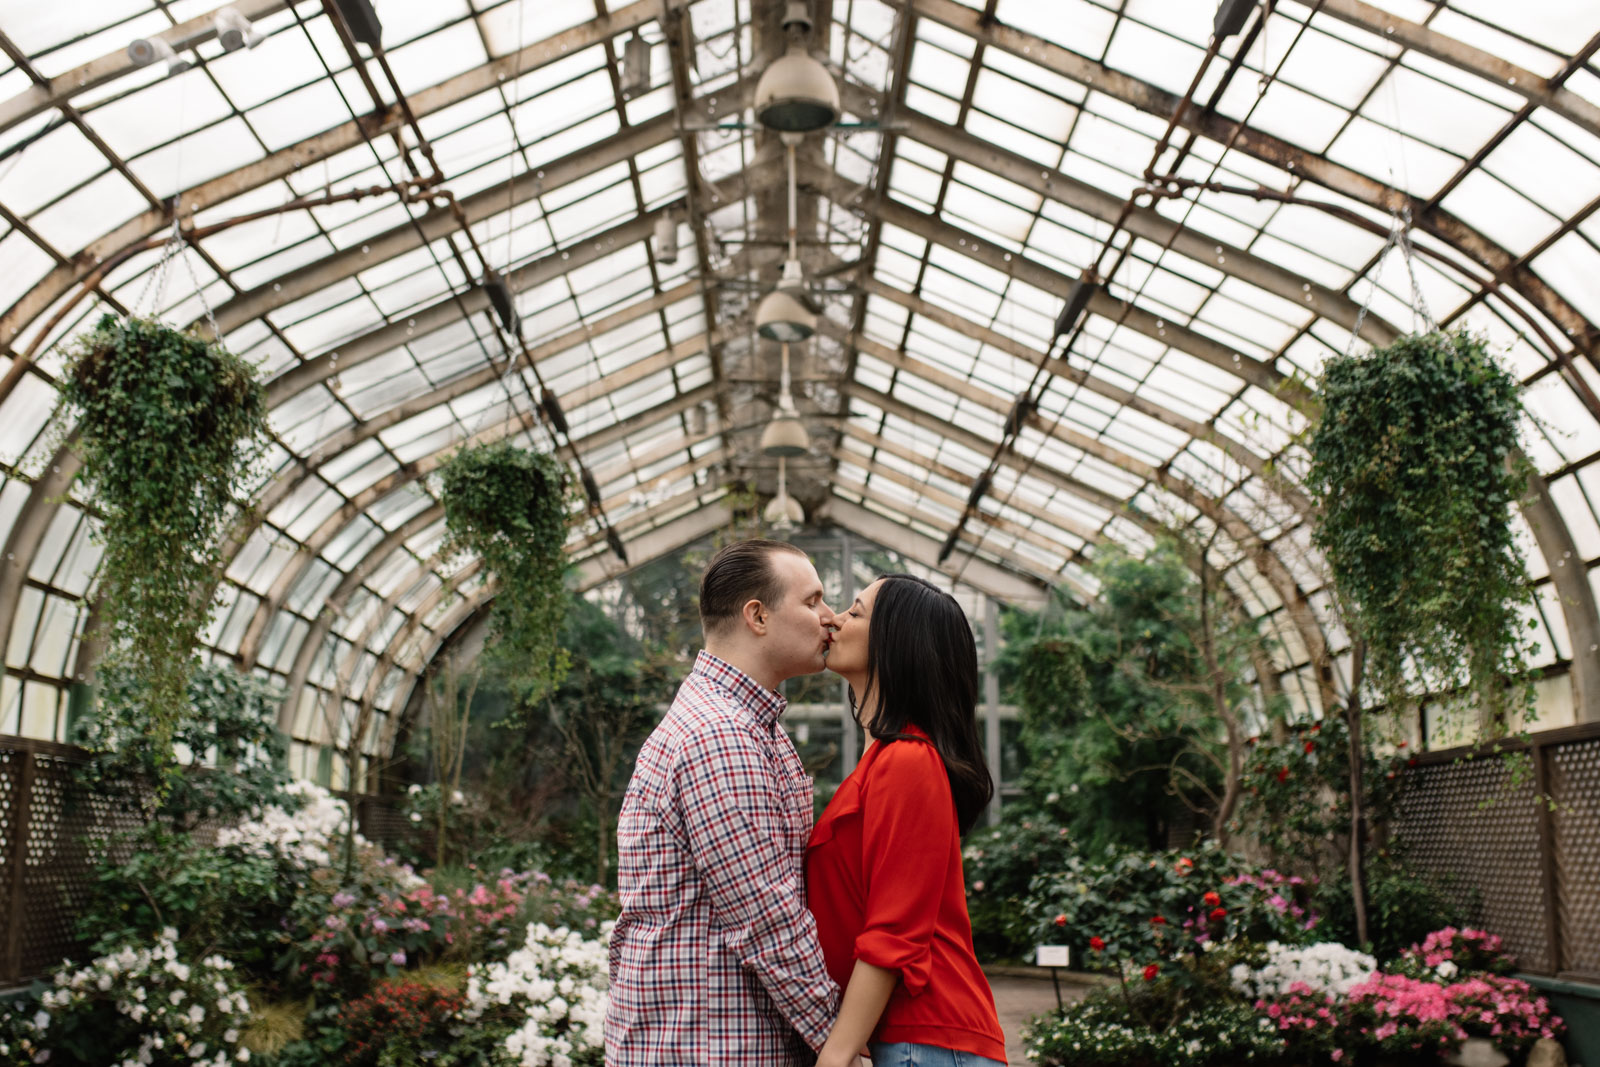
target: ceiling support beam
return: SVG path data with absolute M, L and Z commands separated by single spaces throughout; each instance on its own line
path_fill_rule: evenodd
M 523 76 L 656 19 L 661 7 L 659 0 L 636 0 L 631 4 L 579 25 L 408 96 L 411 112 L 420 119 L 495 87 L 508 78 Z M 362 143 L 400 130 L 407 122 L 404 111 L 396 104 L 380 113 L 345 123 L 273 153 L 244 167 L 185 190 L 174 198 L 190 215 L 218 205 Z M 26 326 L 101 263 L 128 246 L 170 227 L 173 219 L 165 210 L 151 209 L 131 219 L 84 248 L 64 266 L 56 268 L 0 318 L 0 344 L 11 345 Z
M 1304 400 L 1282 394 L 1300 392 L 1275 368 L 1192 329 L 1164 319 L 1136 305 L 1130 306 L 1103 288 L 1096 288 L 1087 303 L 1089 312 L 1218 367 L 1248 384 L 1275 393 L 1292 405 Z M 1022 256 L 1010 252 L 950 223 L 886 197 L 867 209 L 885 222 L 907 230 L 1004 274 L 1021 280 L 1045 292 L 1067 294 L 1077 280 Z M 831 175 L 810 175 L 828 181 Z
M 47 85 L 36 85 L 0 103 L 0 133 L 52 108 L 67 104 L 72 97 L 86 93 L 142 68 L 131 60 L 125 48 L 110 53 L 51 78 Z M 212 11 L 177 24 L 150 37 L 165 41 L 176 52 L 182 52 L 214 39 L 216 35 Z M 286 0 L 232 0 L 230 5 L 246 19 L 254 23 L 289 6 Z
M 1258 536 L 1246 520 L 1193 485 L 1161 470 L 1151 470 L 1147 477 L 1151 483 L 1202 514 L 1221 529 L 1245 552 L 1278 596 L 1304 644 L 1319 685 L 1323 708 L 1336 704 L 1331 658 L 1323 629 L 1312 608 L 1308 594 L 1300 588 L 1292 573 L 1267 543 Z M 1105 492 L 1037 460 L 1030 464 L 1012 452 L 1001 453 L 1001 466 L 1037 478 L 1057 490 L 1078 497 L 1114 515 L 1124 516 L 1155 537 L 1172 532 L 1161 518 L 1140 511 Z M 927 427 L 981 455 L 993 454 L 995 442 L 863 385 L 853 383 L 846 387 L 849 394 L 918 426 Z
M 1507 250 L 1455 216 L 1369 176 L 1253 128 L 1246 127 L 1213 112 L 1187 108 L 1178 125 L 1283 170 L 1287 179 L 1299 176 L 1385 213 L 1411 209 L 1414 225 L 1462 253 L 1519 294 L 1563 330 L 1574 345 L 1593 360 L 1600 334 L 1585 316 Z M 917 15 L 968 35 L 988 47 L 997 48 L 1164 120 L 1175 114 L 1180 98 L 1164 89 L 1085 58 L 1038 37 L 993 20 L 984 20 L 980 13 L 953 0 L 907 0 Z
M 1600 107 L 1575 93 L 1493 54 L 1359 0 L 1321 0 L 1313 5 L 1305 5 L 1313 11 L 1371 32 L 1383 40 L 1412 50 L 1521 96 L 1530 103 L 1550 110 L 1595 136 L 1600 138 Z
M 1225 433 L 1213 423 L 1201 423 L 1089 373 L 1056 356 L 1049 359 L 1048 367 L 1055 376 L 1075 383 L 1090 391 L 1220 449 L 1230 458 L 1259 477 L 1267 478 L 1268 460 Z M 867 278 L 858 283 L 870 294 L 896 304 L 939 325 L 1008 354 L 1028 365 L 1037 365 L 1044 354 L 1010 337 L 978 325 L 961 315 L 900 290 L 875 278 Z M 1310 514 L 1310 501 L 1297 486 L 1285 482 L 1280 478 L 1273 482 L 1273 488 L 1300 513 Z
M 1313 314 L 1329 319 L 1348 333 L 1360 316 L 1360 304 L 1339 290 L 1319 284 L 1245 250 L 1174 222 L 1149 207 L 1134 209 L 1123 225 L 1129 233 L 1159 246 L 1170 244 L 1175 252 L 1280 297 Z M 958 160 L 1109 224 L 1119 218 L 1124 202 L 1104 190 L 989 143 L 916 111 L 906 110 L 899 117 L 909 136 Z M 1396 328 L 1368 310 L 1360 335 L 1376 348 L 1388 345 L 1399 335 Z
M 844 497 L 834 494 L 827 501 L 826 516 L 829 521 L 851 532 L 893 549 L 935 571 L 939 570 L 937 560 L 940 544 L 936 538 L 907 527 Z M 974 559 L 962 576 L 963 582 L 988 595 L 1013 605 L 1035 611 L 1043 608 L 1049 597 L 1049 581 L 1033 575 L 1021 575 L 981 559 Z

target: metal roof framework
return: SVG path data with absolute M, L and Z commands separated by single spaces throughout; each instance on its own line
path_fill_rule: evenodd
M 432 470 L 466 440 L 510 439 L 558 451 L 596 476 L 600 507 L 576 521 L 569 549 L 587 588 L 623 568 L 603 536 L 614 528 L 633 565 L 674 550 L 723 524 L 730 483 L 772 492 L 777 470 L 755 445 L 776 398 L 777 349 L 753 334 L 753 303 L 775 279 L 784 241 L 782 152 L 749 111 L 756 78 L 785 45 L 778 0 L 465 0 L 379 5 L 384 46 L 358 45 L 332 0 L 242 0 L 232 5 L 266 35 L 256 49 L 223 52 L 207 0 L 93 0 L 62 11 L 0 5 L 0 345 L 0 628 L 8 654 L 0 687 L 0 732 L 60 737 L 71 683 L 93 665 L 94 516 L 75 486 L 69 427 L 54 398 L 62 345 L 106 309 L 212 328 L 263 368 L 275 437 L 252 513 L 233 529 L 209 650 L 281 682 L 299 770 L 368 719 L 367 752 L 383 751 L 419 672 L 494 596 L 478 562 L 447 557 Z M 1396 218 L 1410 217 L 1419 287 L 1437 321 L 1485 331 L 1527 386 L 1526 452 L 1541 475 L 1519 521 L 1537 596 L 1541 666 L 1565 677 L 1575 720 L 1600 719 L 1600 633 L 1592 577 L 1600 556 L 1600 467 L 1600 220 L 1600 6 L 1490 5 L 1489 0 L 1287 0 L 1252 10 L 1241 34 L 1212 45 L 1210 11 L 1146 0 L 813 0 L 814 46 L 841 83 L 845 120 L 799 150 L 801 254 L 824 307 L 819 335 L 796 354 L 794 375 L 814 449 L 790 464 L 790 487 L 812 518 L 891 545 L 950 580 L 1004 600 L 1036 604 L 1049 587 L 1092 598 L 1088 559 L 1106 542 L 1141 551 L 1167 526 L 1191 529 L 1239 604 L 1276 639 L 1271 680 L 1307 710 L 1322 707 L 1348 684 L 1348 664 L 1299 486 L 1306 378 L 1353 343 L 1381 344 L 1417 323 L 1407 270 L 1386 244 Z M 1062 299 L 1105 248 L 1117 261 L 1064 356 L 1051 347 Z M 498 328 L 480 278 L 502 272 L 529 332 L 525 347 Z M 127 59 L 129 40 L 159 35 L 195 66 L 177 75 Z M 619 56 L 635 32 L 650 43 L 650 84 L 625 96 Z M 663 215 L 689 234 L 675 263 L 661 261 L 650 238 Z M 545 386 L 559 397 L 572 434 L 554 434 L 533 400 Z M 1030 413 L 1013 406 L 1040 366 L 1045 385 Z M 176 219 L 185 247 L 154 284 Z M 1179 195 L 1150 196 L 1152 176 L 1186 183 Z M 968 498 L 993 459 L 988 493 Z

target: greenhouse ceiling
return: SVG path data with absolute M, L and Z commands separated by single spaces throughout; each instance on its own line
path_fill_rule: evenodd
M 0 2 L 0 276 L 3 681 L 0 732 L 61 737 L 72 683 L 90 667 L 95 543 L 55 385 L 66 342 L 106 312 L 146 314 L 215 333 L 262 368 L 276 433 L 249 513 L 234 528 L 210 649 L 287 687 L 284 722 L 303 743 L 325 739 L 326 708 L 399 709 L 442 642 L 482 612 L 495 590 L 475 562 L 442 555 L 443 518 L 431 472 L 464 441 L 506 438 L 557 451 L 596 482 L 598 504 L 576 516 L 570 553 L 588 587 L 724 526 L 730 491 L 774 494 L 778 470 L 758 444 L 779 399 L 779 346 L 755 334 L 754 310 L 787 256 L 786 150 L 751 110 L 760 73 L 790 45 L 782 0 L 376 0 L 377 36 L 355 0 L 237 0 L 247 39 L 227 51 L 208 0 Z M 794 390 L 810 449 L 787 463 L 788 486 L 814 527 L 852 530 L 1000 600 L 1036 604 L 1049 588 L 1092 598 L 1088 559 L 1106 542 L 1141 551 L 1163 527 L 1186 529 L 1277 641 L 1268 681 L 1315 708 L 1348 682 L 1299 480 L 1308 383 L 1326 358 L 1438 321 L 1485 332 L 1527 386 L 1526 452 L 1541 475 L 1523 510 L 1522 541 L 1539 588 L 1537 626 L 1548 672 L 1566 678 L 1576 719 L 1600 719 L 1600 627 L 1591 578 L 1599 555 L 1600 73 L 1600 4 L 1442 0 L 1228 2 L 1237 30 L 1214 40 L 1212 5 L 1170 0 L 811 0 L 804 44 L 834 75 L 844 114 L 796 148 L 797 244 L 820 326 L 792 355 Z M 516 303 L 523 340 L 491 306 L 496 276 Z

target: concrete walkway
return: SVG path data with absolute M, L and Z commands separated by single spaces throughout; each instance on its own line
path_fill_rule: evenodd
M 1017 973 L 1027 968 L 987 974 L 994 997 L 1000 1023 L 1007 1039 L 1007 1056 L 1010 1067 L 1024 1067 L 1030 1062 L 1024 1054 L 1022 1040 L 1024 1027 L 1032 1017 L 1056 1009 L 1056 993 L 1050 979 Z M 1088 986 L 1064 980 L 1059 984 L 1063 1003 L 1078 999 L 1087 992 Z

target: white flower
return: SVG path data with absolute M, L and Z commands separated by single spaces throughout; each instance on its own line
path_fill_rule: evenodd
M 1457 974 L 1459 970 L 1458 966 L 1451 960 L 1445 960 L 1436 966 L 1435 973 L 1440 977 L 1448 980 L 1454 978 Z
M 32 1022 L 32 1026 L 34 1030 L 42 1032 L 48 1028 L 50 1021 L 50 1016 L 47 1011 L 41 1010 L 34 1015 Z
M 1230 980 L 1237 990 L 1252 996 L 1287 995 L 1294 984 L 1303 983 L 1314 992 L 1325 995 L 1342 996 L 1354 986 L 1369 979 L 1378 967 L 1374 958 L 1332 941 L 1296 948 L 1269 941 L 1267 965 L 1253 971 L 1242 965 L 1230 969 Z

